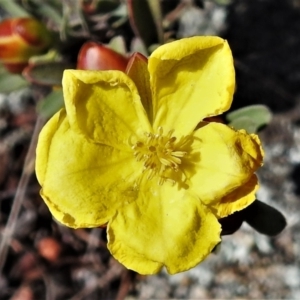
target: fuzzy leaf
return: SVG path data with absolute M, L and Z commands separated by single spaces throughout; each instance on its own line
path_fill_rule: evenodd
M 272 114 L 270 110 L 267 106 L 263 105 L 253 105 L 251 106 L 247 106 L 231 112 L 227 114 L 226 118 L 230 126 L 231 126 L 237 129 L 245 129 L 249 132 L 257 132 L 262 126 L 266 125 L 270 122 L 272 118 Z
M 244 129 L 249 133 L 256 133 L 258 129 L 261 126 L 257 126 L 257 123 L 250 118 L 246 116 L 242 116 L 235 119 L 231 122 L 228 125 L 238 130 L 240 129 Z
M 37 14 L 47 18 L 47 19 L 51 20 L 51 22 L 60 28 L 62 28 L 61 27 L 63 23 L 63 18 L 61 13 L 57 7 L 50 2 L 52 1 L 32 0 L 30 1 L 30 5 L 32 5 L 32 9 L 34 9 Z
M 109 47 L 113 50 L 124 55 L 125 55 L 127 51 L 126 50 L 126 46 L 124 38 L 120 35 L 121 36 L 117 36 L 113 38 L 112 38 L 108 44 Z
M 130 22 L 137 36 L 141 38 L 145 44 L 147 48 L 153 44 L 162 43 L 162 26 L 160 9 L 159 5 L 159 1 L 155 0 L 147 0 L 149 1 L 143 0 L 144 1 L 138 0 L 128 0 L 128 6 L 129 16 Z
M 30 17 L 31 15 L 20 5 L 15 1 L 11 0 L 2 0 L 0 5 L 2 9 L 8 13 L 11 17 Z
M 256 200 L 248 207 L 244 211 L 244 220 L 251 226 L 260 233 L 265 234 L 270 236 L 274 236 L 280 233 L 284 229 L 286 225 L 286 221 L 284 216 L 276 209 L 258 200 Z
M 24 77 L 29 81 L 33 83 L 49 86 L 61 86 L 63 71 L 66 69 L 71 69 L 76 67 L 72 65 L 59 62 L 53 62 L 51 63 L 44 63 L 32 64 L 27 67 L 23 72 Z
M 63 95 L 62 90 L 57 90 L 53 91 L 41 101 L 37 107 L 39 114 L 43 117 L 47 119 L 51 117 L 52 116 L 64 106 Z
M 9 93 L 25 87 L 29 85 L 29 83 L 21 76 L 16 74 L 12 74 L 5 70 L 3 66 L 0 66 L 0 93 Z

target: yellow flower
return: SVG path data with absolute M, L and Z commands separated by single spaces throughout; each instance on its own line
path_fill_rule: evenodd
M 63 85 L 66 108 L 57 113 L 46 125 L 41 132 L 37 149 L 36 173 L 42 187 L 41 194 L 55 218 L 60 222 L 71 227 L 94 227 L 107 224 L 108 247 L 113 256 L 128 268 L 143 274 L 154 274 L 164 266 L 170 274 L 187 270 L 202 261 L 220 241 L 221 227 L 217 219 L 244 208 L 254 201 L 258 183 L 254 173 L 262 163 L 262 151 L 258 137 L 243 131 L 236 131 L 223 124 L 201 121 L 206 117 L 220 114 L 230 107 L 234 91 L 235 77 L 231 52 L 227 42 L 217 37 L 191 37 L 160 46 L 150 57 L 148 63 L 141 60 L 130 68 L 127 75 L 120 71 L 90 71 L 68 70 L 64 72 Z

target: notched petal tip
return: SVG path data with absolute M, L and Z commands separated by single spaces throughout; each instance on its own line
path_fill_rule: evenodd
M 159 48 L 150 56 L 148 65 L 151 81 L 151 87 L 153 91 L 154 129 L 158 126 L 163 126 L 174 129 L 181 134 L 190 134 L 196 127 L 198 123 L 206 117 L 215 116 L 224 112 L 230 108 L 232 102 L 235 84 L 235 73 L 232 54 L 227 41 L 217 37 L 192 37 L 166 44 Z
M 140 197 L 137 200 L 119 210 L 108 226 L 108 247 L 114 257 L 128 268 L 133 270 L 141 274 L 155 274 L 164 266 L 170 274 L 174 274 L 185 271 L 195 266 L 206 258 L 220 241 L 221 227 L 214 214 L 197 199 L 185 194 L 186 191 L 178 192 L 176 188 L 163 186 L 156 188 L 157 197 L 152 196 L 149 200 L 146 192 L 140 193 Z M 154 185 L 151 191 L 153 192 Z

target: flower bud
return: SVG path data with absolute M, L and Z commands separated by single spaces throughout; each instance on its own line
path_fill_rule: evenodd
M 81 48 L 78 55 L 77 65 L 77 69 L 84 70 L 116 70 L 125 71 L 127 64 L 128 60 L 125 56 L 101 44 L 94 42 L 86 42 Z
M 52 38 L 50 33 L 43 24 L 36 20 L 31 18 L 9 18 L 0 22 L 0 60 L 10 72 L 17 73 L 21 72 L 26 65 L 30 57 L 41 54 L 48 49 L 52 42 Z

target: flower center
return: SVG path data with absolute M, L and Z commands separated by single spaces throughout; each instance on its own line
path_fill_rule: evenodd
M 172 172 L 178 172 L 179 169 L 182 162 L 182 158 L 186 155 L 186 151 L 180 151 L 180 147 L 176 141 L 176 137 L 172 136 L 173 132 L 171 129 L 165 136 L 163 133 L 163 128 L 159 126 L 157 134 L 149 133 L 145 133 L 146 137 L 144 141 L 138 141 L 131 147 L 134 151 L 134 155 L 138 161 L 144 161 L 144 167 L 143 172 L 149 172 L 147 177 L 150 181 L 156 174 L 158 177 L 158 184 L 161 185 L 168 180 L 171 184 L 175 184 L 174 176 L 172 176 Z

